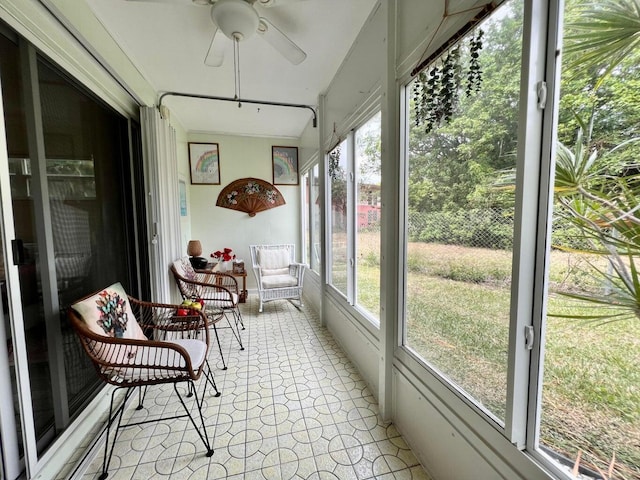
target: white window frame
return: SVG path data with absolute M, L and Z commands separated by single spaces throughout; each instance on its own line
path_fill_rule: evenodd
M 500 432 L 519 449 L 526 452 L 560 478 L 569 478 L 564 470 L 539 448 L 539 428 L 542 390 L 542 377 L 548 274 L 547 268 L 550 240 L 550 227 L 553 193 L 553 162 L 556 140 L 563 0 L 544 2 L 525 0 L 524 7 L 522 65 L 520 93 L 517 167 L 517 190 L 513 261 L 507 383 L 507 408 L 504 427 L 467 394 L 452 384 L 434 368 L 419 358 L 406 347 L 406 267 L 400 278 L 401 317 L 399 327 L 401 343 L 396 354 L 405 363 L 416 366 L 416 370 L 425 381 L 434 376 L 479 414 L 483 419 Z M 404 174 L 402 181 L 400 226 L 403 265 L 407 262 L 407 233 L 406 229 L 408 161 L 408 126 L 407 98 L 411 93 L 408 87 L 411 78 L 401 87 L 401 170 Z M 533 343 L 529 340 L 533 332 Z
M 339 298 L 343 298 L 367 323 L 379 329 L 380 321 L 376 316 L 362 307 L 357 302 L 357 264 L 356 260 L 357 252 L 357 187 L 359 178 L 355 155 L 355 132 L 379 113 L 381 109 L 375 109 L 360 123 L 352 129 L 338 145 L 344 144 L 347 155 L 347 170 L 346 174 L 347 190 L 347 282 L 346 295 L 332 284 L 332 243 L 331 200 L 330 189 L 327 198 L 326 218 L 327 232 L 327 285 L 331 292 L 335 293 Z M 325 154 L 328 158 L 329 151 Z

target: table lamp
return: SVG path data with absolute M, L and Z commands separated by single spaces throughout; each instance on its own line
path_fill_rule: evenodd
M 199 256 L 202 254 L 202 246 L 200 240 L 189 240 L 187 248 L 187 254 L 191 256 L 189 259 L 194 269 L 200 269 L 205 268 L 207 263 L 207 259 Z

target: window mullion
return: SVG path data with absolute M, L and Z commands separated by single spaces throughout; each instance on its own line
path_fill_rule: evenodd
M 348 301 L 351 305 L 355 305 L 356 299 L 356 263 L 355 259 L 356 251 L 356 226 L 357 206 L 355 160 L 355 135 L 353 130 L 348 135 L 346 144 L 347 156 L 347 207 L 346 211 L 347 217 L 347 256 L 348 260 L 347 275 L 347 297 Z
M 542 140 L 539 213 L 538 223 L 540 227 L 538 234 L 538 245 L 534 294 L 533 326 L 537 340 L 532 351 L 530 370 L 527 424 L 526 447 L 531 453 L 538 449 L 539 437 L 539 426 L 541 415 L 543 370 L 545 341 L 545 323 L 547 308 L 547 287 L 549 283 L 549 260 L 551 241 L 551 223 L 553 204 L 554 162 L 557 139 L 560 82 L 561 52 L 563 22 L 564 0 L 551 0 L 547 6 L 546 24 L 534 26 L 547 34 L 539 36 L 547 41 L 540 49 L 545 62 L 546 104 L 541 136 Z
M 531 353 L 540 349 L 541 332 L 540 325 L 543 307 L 544 263 L 546 242 L 546 227 L 548 204 L 549 167 L 548 154 L 543 141 L 546 125 L 545 120 L 553 110 L 552 104 L 541 102 L 540 89 L 546 81 L 547 34 L 533 35 L 533 32 L 546 32 L 549 3 L 527 1 L 525 5 L 520 110 L 518 140 L 518 158 L 516 184 L 516 213 L 513 260 L 511 319 L 509 342 L 509 361 L 507 393 L 507 410 L 505 418 L 505 432 L 510 441 L 520 448 L 525 448 L 528 435 L 528 421 L 531 407 L 530 396 L 534 382 L 530 381 L 536 373 Z

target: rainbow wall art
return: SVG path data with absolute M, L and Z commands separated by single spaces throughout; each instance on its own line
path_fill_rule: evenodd
M 211 184 L 220 185 L 220 180 L 219 149 L 217 143 L 210 144 L 189 142 L 189 153 L 191 180 L 191 184 Z
M 297 147 L 291 147 L 273 146 L 272 149 L 273 171 L 273 184 L 286 185 L 298 185 L 298 151 Z

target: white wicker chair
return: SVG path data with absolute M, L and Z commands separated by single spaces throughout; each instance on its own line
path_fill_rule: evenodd
M 304 272 L 306 265 L 295 261 L 295 246 L 291 244 L 278 244 L 276 245 L 250 245 L 250 249 L 253 269 L 256 279 L 259 295 L 259 313 L 263 312 L 263 303 L 282 299 L 297 300 L 297 305 L 292 302 L 297 308 L 302 307 L 302 299 Z

